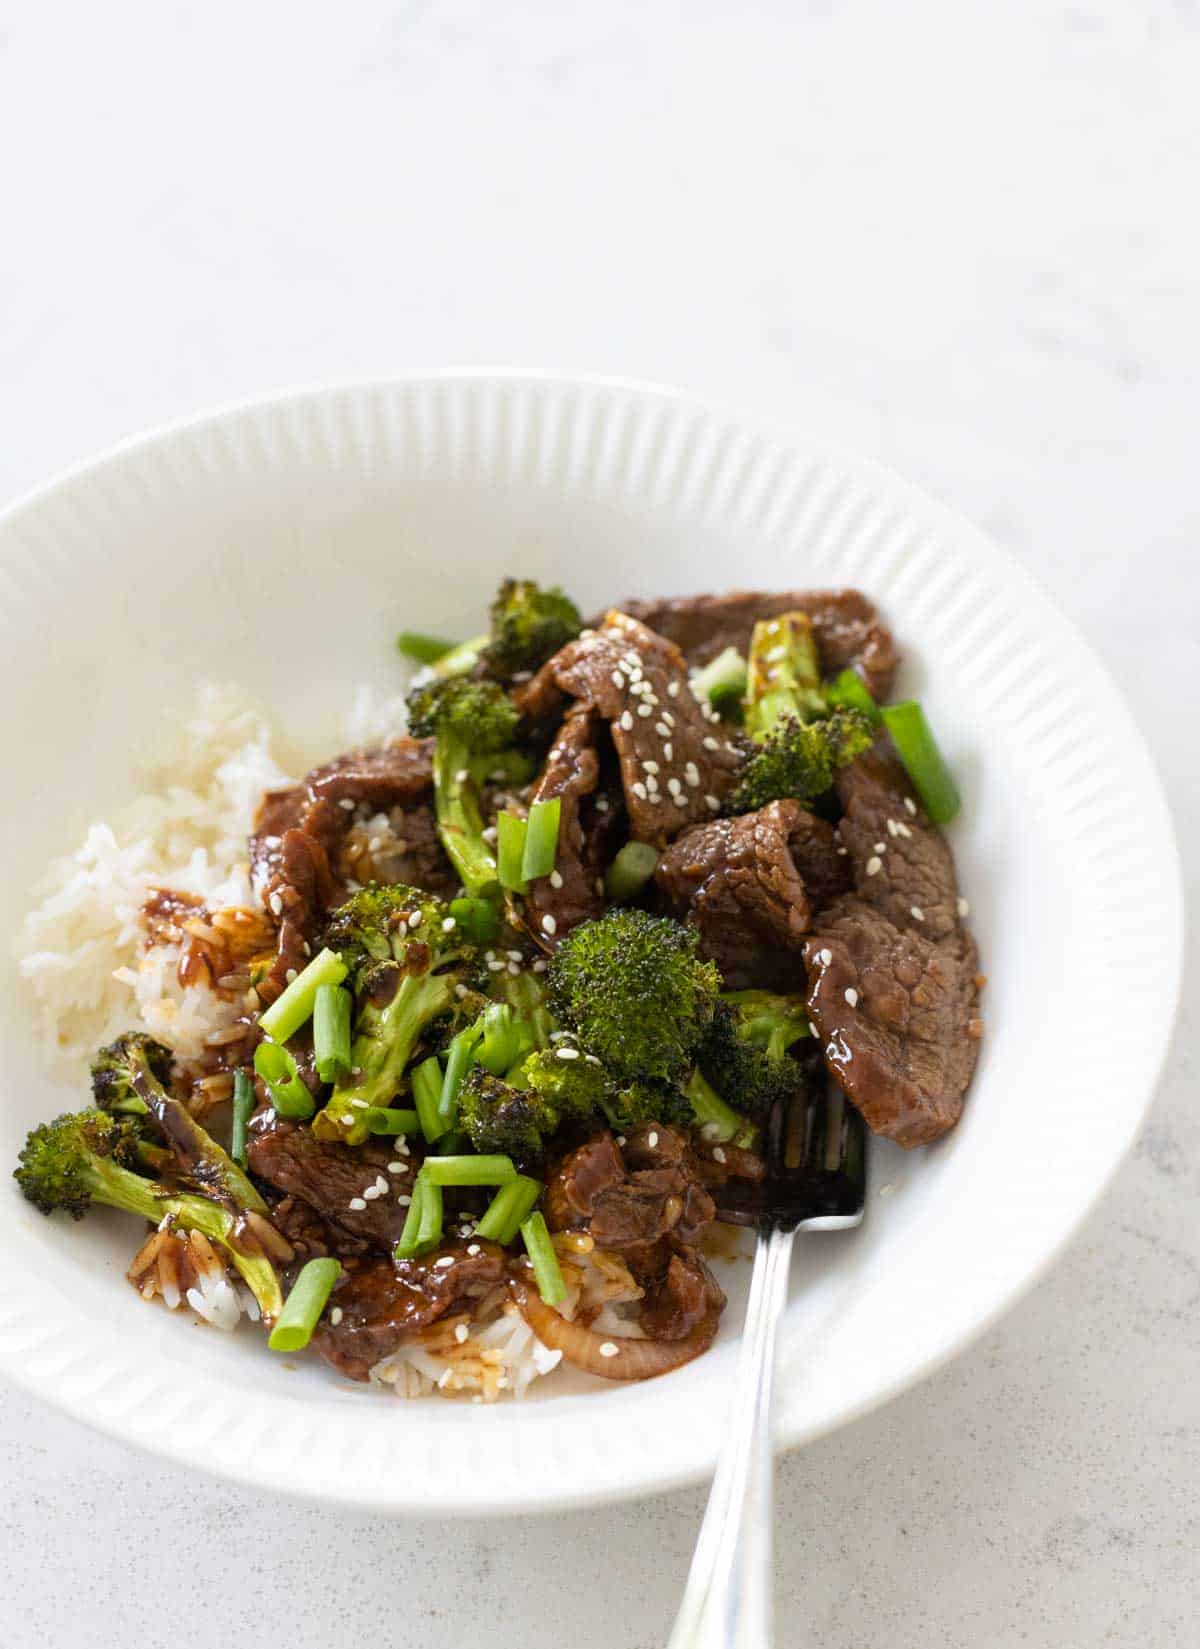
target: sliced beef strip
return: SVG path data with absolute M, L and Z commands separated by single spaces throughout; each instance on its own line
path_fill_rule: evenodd
M 443 849 L 431 801 L 418 801 L 406 806 L 394 805 L 386 810 L 391 832 L 377 839 L 370 825 L 353 824 L 340 844 L 333 860 L 335 870 L 343 879 L 361 882 L 406 883 L 448 899 L 459 889 L 459 878 Z
M 477 1253 L 469 1254 L 465 1245 L 447 1246 L 418 1261 L 394 1263 L 387 1259 L 348 1265 L 334 1287 L 326 1311 L 312 1338 L 313 1347 L 347 1378 L 366 1381 L 372 1366 L 457 1305 L 470 1303 L 488 1293 L 505 1279 L 504 1251 L 491 1243 L 472 1243 Z M 334 1310 L 341 1312 L 336 1324 L 331 1320 Z
M 699 929 L 701 953 L 718 964 L 729 988 L 797 989 L 798 959 L 815 905 L 849 886 L 845 861 L 837 855 L 833 829 L 792 800 L 782 800 L 749 814 L 715 820 L 691 828 L 665 852 L 655 877 L 675 912 Z M 809 893 L 806 872 L 813 877 L 814 891 Z
M 377 748 L 348 752 L 313 770 L 306 776 L 305 785 L 310 796 L 337 802 L 348 800 L 384 808 L 417 800 L 428 794 L 433 786 L 432 768 L 433 740 L 398 737 Z
M 265 891 L 265 905 L 280 920 L 276 955 L 268 974 L 256 986 L 263 1003 L 272 1002 L 312 956 L 312 942 L 325 912 L 340 902 L 342 888 L 330 867 L 327 850 L 321 837 L 305 828 L 294 828 L 284 831 L 272 876 Z
M 625 815 L 619 787 L 606 787 L 599 743 L 602 730 L 601 719 L 595 711 L 583 709 L 573 711 L 562 724 L 529 798 L 530 802 L 560 799 L 560 818 L 554 876 L 533 881 L 520 909 L 520 920 L 537 942 L 549 949 L 578 924 L 601 914 L 605 906 L 602 876 Z M 551 917 L 550 932 L 544 921 Z
M 699 1165 L 682 1135 L 665 1125 L 652 1125 L 630 1136 L 627 1146 L 633 1162 L 646 1164 L 630 1170 L 611 1134 L 602 1134 L 571 1151 L 551 1174 L 546 1193 L 546 1219 L 553 1230 L 584 1226 L 603 1250 L 622 1252 L 643 1249 L 670 1234 L 683 1243 L 694 1243 L 715 1216 L 715 1205 L 702 1183 Z M 660 1142 L 664 1155 L 656 1154 Z
M 711 1309 L 723 1310 L 725 1297 L 707 1265 L 694 1248 L 668 1241 L 658 1245 L 645 1256 L 634 1256 L 630 1268 L 645 1293 L 639 1312 L 639 1321 L 646 1335 L 655 1340 L 673 1341 L 686 1338 Z
M 857 667 L 876 699 L 885 699 L 890 692 L 899 659 L 891 632 L 879 622 L 874 605 L 856 589 L 829 591 L 757 592 L 739 591 L 647 602 L 632 600 L 621 609 L 679 646 L 692 667 L 704 665 L 730 645 L 746 653 L 755 622 L 796 610 L 807 612 L 814 626 L 823 674 L 832 675 L 848 667 Z
M 319 1214 L 299 1197 L 285 1196 L 271 1208 L 271 1221 L 279 1232 L 293 1247 L 297 1269 L 310 1258 L 332 1255 L 341 1259 L 361 1257 L 370 1253 L 372 1245 L 364 1238 L 356 1237 Z
M 303 1200 L 323 1218 L 388 1252 L 400 1238 L 408 1209 L 396 1200 L 401 1195 L 411 1196 L 419 1163 L 411 1156 L 394 1154 L 394 1145 L 368 1143 L 358 1147 L 316 1140 L 309 1127 L 271 1115 L 258 1115 L 247 1144 L 248 1165 L 254 1174 L 279 1190 Z M 381 1184 L 387 1186 L 385 1191 L 374 1190 Z
M 610 612 L 599 627 L 564 647 L 543 669 L 551 681 L 571 697 L 596 710 L 610 724 L 619 762 L 633 838 L 662 846 L 688 825 L 715 815 L 735 781 L 742 757 L 710 710 L 693 696 L 683 655 L 676 646 L 620 612 Z
M 911 928 L 902 932 L 879 910 L 851 895 L 829 908 L 805 948 L 809 976 L 808 1011 L 823 1044 L 826 1063 L 873 1130 L 911 1148 L 936 1138 L 957 1123 L 976 1061 L 982 1027 L 976 1008 L 979 981 L 975 948 L 969 936 L 960 931 L 935 944 Z
M 901 929 L 911 928 L 936 941 L 957 932 L 959 921 L 959 896 L 953 859 L 948 843 L 920 806 L 903 767 L 885 738 L 838 774 L 837 789 L 844 811 L 837 835 L 848 850 L 856 893 Z
M 288 831 L 300 827 L 308 799 L 304 785 L 295 785 L 287 788 L 265 792 L 256 811 L 253 831 L 249 839 L 249 857 L 252 883 L 261 893 L 278 874 L 283 835 Z

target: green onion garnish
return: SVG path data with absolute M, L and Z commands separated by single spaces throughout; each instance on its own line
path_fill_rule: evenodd
M 500 933 L 501 921 L 499 907 L 492 901 L 481 898 L 459 897 L 450 902 L 449 911 L 466 938 L 476 943 L 487 944 L 495 940 Z
M 424 1251 L 436 1246 L 441 1241 L 443 1225 L 443 1198 L 441 1186 L 433 1180 L 427 1179 L 422 1173 L 417 1179 L 425 1179 L 418 1233 L 419 1250 Z
M 501 1076 L 510 1070 L 536 1046 L 536 1035 L 533 1027 L 517 1017 L 509 1003 L 497 1003 L 489 1006 L 482 1017 L 483 1033 L 476 1050 L 475 1060 L 495 1075 Z
M 307 1346 L 342 1268 L 338 1260 L 331 1258 L 315 1258 L 305 1264 L 291 1290 L 270 1333 L 268 1344 L 271 1350 L 285 1353 L 299 1351 Z
M 412 1094 L 421 1128 L 427 1141 L 431 1143 L 445 1133 L 447 1125 L 441 1117 L 439 1109 L 443 1083 L 443 1075 L 439 1059 L 434 1054 L 413 1070 L 411 1077 Z
M 452 651 L 457 644 L 451 641 L 420 632 L 410 631 L 401 631 L 396 638 L 396 645 L 399 652 L 405 657 L 417 663 L 426 665 L 434 663 Z
M 912 782 L 931 820 L 938 825 L 948 823 L 958 813 L 961 804 L 958 790 L 942 755 L 920 704 L 916 701 L 906 701 L 881 708 L 880 714 Z
M 333 951 L 324 948 L 303 969 L 276 1000 L 260 1017 L 260 1025 L 264 1033 L 278 1043 L 285 1043 L 313 1014 L 317 989 L 324 984 L 339 985 L 347 974 L 347 967 Z
M 533 1267 L 535 1280 L 542 1299 L 548 1306 L 558 1306 L 566 1296 L 566 1286 L 544 1217 L 540 1212 L 534 1212 L 520 1225 L 520 1232 Z
M 635 897 L 653 876 L 658 862 L 658 852 L 648 843 L 630 841 L 620 849 L 609 866 L 605 878 L 605 889 L 610 898 L 620 903 Z
M 248 1120 L 255 1106 L 255 1093 L 253 1081 L 244 1070 L 240 1069 L 235 1073 L 233 1094 L 230 1156 L 244 1170 L 247 1165 L 246 1148 L 247 1126 Z
M 877 724 L 880 719 L 880 709 L 862 678 L 854 668 L 847 668 L 823 685 L 822 693 L 831 706 L 852 708 L 860 711 Z
M 499 1189 L 476 1226 L 475 1236 L 507 1246 L 514 1240 L 522 1224 L 532 1211 L 543 1189 L 539 1182 L 525 1176 L 518 1176 L 517 1180 Z
M 311 1092 L 300 1078 L 295 1060 L 285 1048 L 270 1042 L 262 1042 L 255 1051 L 253 1063 L 256 1071 L 268 1088 L 272 1104 L 277 1113 L 286 1117 L 305 1120 L 314 1115 L 315 1105 Z
M 425 1199 L 426 1183 L 419 1174 L 414 1185 L 412 1196 L 400 1238 L 393 1250 L 394 1259 L 399 1260 L 412 1258 L 417 1255 L 419 1248 L 419 1235 Z
M 323 1082 L 336 1083 L 348 1077 L 352 1067 L 351 1050 L 351 1022 L 353 999 L 350 992 L 340 985 L 324 984 L 317 987 L 313 1017 L 313 1037 L 314 1059 L 317 1072 Z
M 708 697 L 713 706 L 717 707 L 731 699 L 741 699 L 747 688 L 747 661 L 736 648 L 729 646 L 692 676 L 692 685 L 697 692 Z
M 483 1032 L 483 1021 L 481 1019 L 456 1035 L 449 1044 L 438 1110 L 443 1132 L 455 1125 L 459 1091 L 475 1060 L 475 1050 Z
M 441 1155 L 426 1158 L 420 1172 L 432 1183 L 441 1186 L 499 1186 L 514 1183 L 519 1176 L 509 1156 L 495 1154 Z
M 463 1154 L 469 1149 L 469 1142 L 465 1133 L 457 1128 L 452 1128 L 430 1147 L 429 1156 L 454 1156 Z
M 365 1117 L 367 1130 L 371 1135 L 384 1136 L 394 1136 L 415 1133 L 421 1127 L 417 1111 L 410 1109 L 395 1109 L 379 1107 L 369 1107 L 361 1116 Z
M 497 841 L 497 867 L 500 886 L 506 890 L 524 893 L 527 887 L 522 875 L 527 830 L 527 820 L 503 811 L 496 817 Z
M 554 870 L 560 824 L 561 802 L 559 798 L 532 802 L 529 813 L 521 869 L 522 878 L 527 881 L 547 876 Z

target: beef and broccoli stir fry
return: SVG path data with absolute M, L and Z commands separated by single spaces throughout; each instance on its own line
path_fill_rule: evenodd
M 959 797 L 918 703 L 889 703 L 898 653 L 870 602 L 857 591 L 746 593 L 627 603 L 586 623 L 564 592 L 509 578 L 493 602 L 489 633 L 457 645 L 406 632 L 399 647 L 420 665 L 408 696 L 408 735 L 342 755 L 262 798 L 247 853 L 256 906 L 212 912 L 197 898 L 159 888 L 141 911 L 144 930 L 180 940 L 180 971 L 238 1005 L 210 1059 L 232 1101 L 225 1107 L 151 1035 L 131 1030 L 95 1055 L 91 1107 L 35 1129 L 15 1176 L 36 1207 L 81 1216 L 93 1202 L 125 1210 L 151 1225 L 129 1277 L 148 1298 L 219 1302 L 261 1321 L 276 1352 L 311 1348 L 348 1378 L 492 1398 L 565 1360 L 607 1378 L 638 1379 L 680 1366 L 712 1343 L 725 1299 L 704 1254 L 725 1186 L 765 1176 L 760 1144 L 774 1108 L 832 1076 L 875 1132 L 910 1148 L 933 1141 L 957 1123 L 979 1050 L 981 974 L 943 825 Z

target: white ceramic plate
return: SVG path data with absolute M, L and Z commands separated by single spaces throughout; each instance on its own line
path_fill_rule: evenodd
M 1018 567 L 965 523 L 882 469 L 806 436 L 655 389 L 542 375 L 449 373 L 296 393 L 235 408 L 125 445 L 22 502 L 0 519 L 0 687 L 7 741 L 0 930 L 14 932 L 34 876 L 129 790 L 131 745 L 152 742 L 163 707 L 187 705 L 199 678 L 238 680 L 335 748 L 337 714 L 359 681 L 399 682 L 392 636 L 402 626 L 471 634 L 500 575 L 510 570 L 564 582 L 586 608 L 624 596 L 730 587 L 860 584 L 892 621 L 906 656 L 901 688 L 923 698 L 965 794 L 953 840 L 988 974 L 984 1051 L 962 1125 L 941 1147 L 913 1155 L 877 1148 L 868 1220 L 859 1233 L 802 1239 L 782 1349 L 778 1435 L 792 1445 L 830 1430 L 932 1371 L 995 1319 L 1061 1250 L 1133 1141 L 1165 1051 L 1179 983 L 1182 908 L 1176 849 L 1160 786 L 1127 709 L 1091 652 Z M 86 1421 L 163 1455 L 252 1483 L 384 1510 L 545 1508 L 624 1497 L 699 1477 L 715 1458 L 748 1266 L 729 1268 L 731 1303 L 715 1350 L 677 1375 L 627 1388 L 578 1379 L 519 1405 L 408 1404 L 347 1385 L 322 1366 L 284 1367 L 251 1331 L 228 1337 L 142 1304 L 122 1279 L 134 1240 L 128 1221 L 75 1226 L 34 1214 L 10 1185 L 0 1189 L 0 1369 Z M 29 1036 L 19 983 L 6 977 L 0 997 L 4 1082 L 0 1159 L 12 1163 L 26 1128 L 83 1096 L 49 1083 Z

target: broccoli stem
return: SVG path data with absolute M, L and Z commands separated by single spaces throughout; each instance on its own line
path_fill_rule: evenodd
M 605 876 L 605 890 L 609 898 L 617 902 L 626 902 L 636 897 L 654 875 L 658 861 L 658 851 L 647 842 L 629 841 L 620 849 L 609 866 Z
M 435 744 L 433 763 L 436 817 L 442 842 L 469 896 L 475 898 L 494 892 L 499 884 L 496 859 L 483 837 L 484 826 L 476 781 L 472 776 L 472 756 L 465 743 L 448 732 L 439 731 Z
M 232 1122 L 230 1155 L 240 1168 L 245 1169 L 247 1164 L 246 1153 L 247 1122 L 255 1106 L 254 1084 L 245 1070 L 240 1069 L 235 1073 L 232 1109 Z
M 692 1107 L 697 1123 L 705 1137 L 720 1143 L 729 1143 L 749 1150 L 753 1145 L 758 1134 L 753 1124 L 727 1104 L 716 1092 L 698 1070 L 693 1070 L 683 1090 Z
M 879 707 L 862 678 L 856 670 L 848 667 L 823 685 L 823 693 L 828 703 L 835 708 L 848 708 L 860 711 L 874 723 L 878 723 L 881 718 Z
M 827 714 L 828 705 L 820 689 L 820 665 L 811 621 L 804 612 L 793 612 L 755 624 L 748 657 L 747 681 L 744 703 L 746 732 L 760 743 L 782 719 L 796 715 L 805 720 Z
M 716 709 L 731 699 L 740 699 L 745 692 L 747 677 L 747 662 L 736 648 L 729 646 L 691 677 L 691 685 L 697 696 L 706 696 Z
M 405 974 L 388 1006 L 372 1017 L 369 1027 L 356 1036 L 351 1052 L 355 1078 L 349 1085 L 336 1088 L 324 1110 L 313 1119 L 313 1132 L 318 1138 L 360 1145 L 369 1133 L 368 1110 L 384 1105 L 401 1089 L 404 1073 L 425 1026 L 453 1005 L 453 979 L 437 974 Z
M 243 1171 L 222 1148 L 196 1121 L 182 1104 L 165 1090 L 152 1073 L 144 1047 L 138 1047 L 130 1051 L 130 1079 L 134 1091 L 154 1117 L 171 1148 L 192 1178 L 225 1194 L 241 1209 L 266 1214 L 266 1204 Z
M 283 1305 L 278 1277 L 271 1262 L 261 1253 L 244 1253 L 236 1244 L 237 1218 L 229 1208 L 192 1194 L 163 1195 L 155 1189 L 154 1184 L 107 1158 L 93 1157 L 88 1164 L 87 1182 L 93 1200 L 159 1224 L 169 1214 L 183 1229 L 196 1230 L 218 1245 L 253 1292 L 265 1320 L 274 1320 Z

